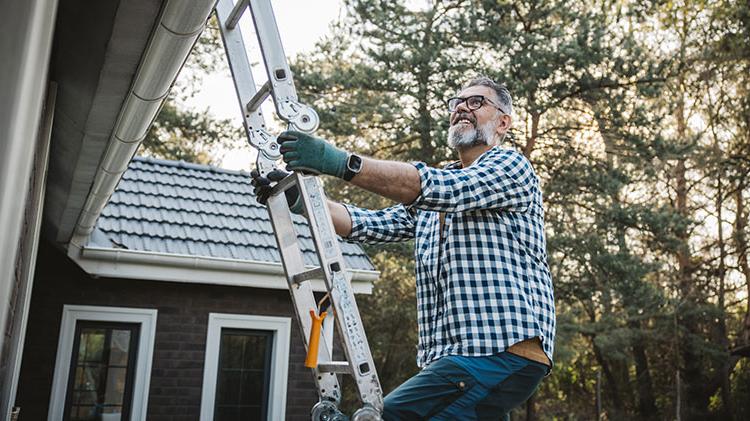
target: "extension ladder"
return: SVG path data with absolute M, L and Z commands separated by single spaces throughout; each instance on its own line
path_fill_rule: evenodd
M 337 408 L 342 399 L 337 374 L 351 375 L 354 379 L 362 405 L 352 416 L 352 420 L 380 420 L 383 406 L 382 391 L 350 282 L 351 275 L 347 272 L 328 208 L 324 191 L 318 177 L 297 173 L 293 173 L 274 186 L 267 205 L 289 287 L 298 322 L 302 329 L 308 356 L 307 366 L 312 369 L 320 400 L 311 410 L 312 421 L 348 419 Z M 236 5 L 230 0 L 217 0 L 216 13 L 244 120 L 244 125 L 250 145 L 258 150 L 257 169 L 264 176 L 277 167 L 276 163 L 281 157 L 276 137 L 267 132 L 260 105 L 271 95 L 278 116 L 295 130 L 311 133 L 317 129 L 320 118 L 312 108 L 299 102 L 288 63 L 285 56 L 270 0 L 237 0 Z M 313 269 L 306 268 L 284 192 L 295 184 L 299 190 L 320 265 Z M 268 77 L 268 81 L 258 90 L 255 86 L 238 21 L 248 7 L 252 16 Z M 326 315 L 315 301 L 310 279 L 322 279 L 326 287 L 330 304 L 334 311 L 333 323 L 325 322 L 323 336 L 331 337 L 334 322 L 337 327 L 347 361 L 332 361 L 332 343 L 319 340 L 321 321 Z M 316 349 L 318 353 L 316 362 L 314 356 Z

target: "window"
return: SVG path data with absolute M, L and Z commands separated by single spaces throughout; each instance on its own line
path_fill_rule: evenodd
M 219 421 L 261 420 L 267 418 L 268 394 L 268 387 L 270 380 L 270 368 L 272 352 L 273 332 L 267 331 L 232 329 L 223 328 L 221 333 L 216 390 L 214 420 Z
M 147 404 L 157 311 L 149 309 L 64 305 L 48 418 L 50 420 L 95 420 L 110 421 L 146 419 Z
M 128 420 L 132 393 L 132 382 L 135 370 L 135 361 L 139 324 L 115 324 L 104 322 L 79 321 L 77 324 L 67 391 L 64 419 L 73 421 L 104 420 L 111 421 Z
M 291 318 L 210 313 L 209 318 L 201 409 L 201 421 L 268 420 L 285 419 L 286 392 L 291 322 Z

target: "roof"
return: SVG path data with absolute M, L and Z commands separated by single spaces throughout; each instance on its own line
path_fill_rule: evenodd
M 232 171 L 204 165 L 140 157 L 135 157 L 98 220 L 88 246 L 228 259 L 281 263 L 267 210 L 256 202 L 248 172 Z M 339 241 L 348 268 L 362 270 L 375 270 L 372 263 L 359 245 Z M 293 220 L 299 236 L 306 264 L 317 265 L 311 236 L 305 218 L 293 214 Z

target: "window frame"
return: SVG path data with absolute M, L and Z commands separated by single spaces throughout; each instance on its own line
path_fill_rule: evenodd
M 70 419 L 70 410 L 72 405 L 70 393 L 73 390 L 75 382 L 75 369 L 80 361 L 75 357 L 79 356 L 81 335 L 83 330 L 87 328 L 120 329 L 126 329 L 131 332 L 131 336 L 129 340 L 129 346 L 126 376 L 121 415 L 122 419 L 126 420 L 130 419 L 132 399 L 134 389 L 133 379 L 134 381 L 137 361 L 137 347 L 140 334 L 140 324 L 133 323 L 111 322 L 80 320 L 76 323 L 74 335 L 74 341 L 71 355 L 70 368 L 66 390 L 66 398 L 64 408 L 64 419 Z M 111 351 L 107 351 L 108 356 Z
M 267 418 L 270 402 L 269 396 L 270 392 L 270 384 L 273 356 L 273 342 L 275 333 L 272 331 L 265 330 L 226 328 L 222 328 L 220 333 L 219 342 L 219 355 L 217 369 L 217 380 L 216 385 L 217 389 L 217 393 L 221 390 L 218 379 L 221 374 L 223 345 L 222 341 L 225 335 L 240 335 L 263 336 L 268 342 L 263 356 L 264 372 L 264 377 L 262 387 L 262 398 L 266 398 L 262 405 L 262 417 Z M 216 405 L 216 396 L 214 399 L 214 419 L 216 419 L 216 413 L 218 410 L 218 405 Z
M 126 323 L 140 324 L 136 361 L 133 384 L 132 399 L 130 406 L 130 420 L 146 419 L 149 389 L 154 346 L 157 315 L 157 309 L 72 305 L 64 305 L 57 350 L 48 417 L 50 421 L 62 420 L 65 408 L 67 389 L 75 340 L 76 326 L 79 321 Z
M 234 314 L 216 313 L 209 313 L 201 404 L 200 420 L 205 421 L 213 420 L 215 408 L 216 386 L 218 376 L 219 354 L 222 329 L 243 330 L 259 330 L 272 332 L 271 350 L 270 381 L 268 392 L 267 419 L 272 420 L 285 419 L 286 402 L 290 345 L 291 317 L 283 317 Z

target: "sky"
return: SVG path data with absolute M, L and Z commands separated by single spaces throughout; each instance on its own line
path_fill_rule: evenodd
M 341 0 L 271 0 L 284 49 L 287 57 L 294 57 L 299 53 L 313 50 L 315 43 L 329 32 L 329 24 L 338 18 L 342 8 Z M 201 89 L 187 105 L 201 110 L 207 108 L 215 117 L 223 119 L 228 118 L 234 120 L 237 125 L 242 125 L 241 114 L 231 76 L 227 70 L 226 74 L 218 73 L 205 77 Z M 240 26 L 251 63 L 257 63 L 253 68 L 254 78 L 257 85 L 262 85 L 267 79 L 256 37 L 252 24 L 250 15 L 246 12 L 240 22 Z M 249 170 L 254 167 L 255 155 L 254 151 L 246 142 L 242 150 L 226 151 L 220 165 L 224 168 L 236 170 Z M 269 97 L 262 108 L 267 124 L 271 119 L 273 108 L 272 102 Z

